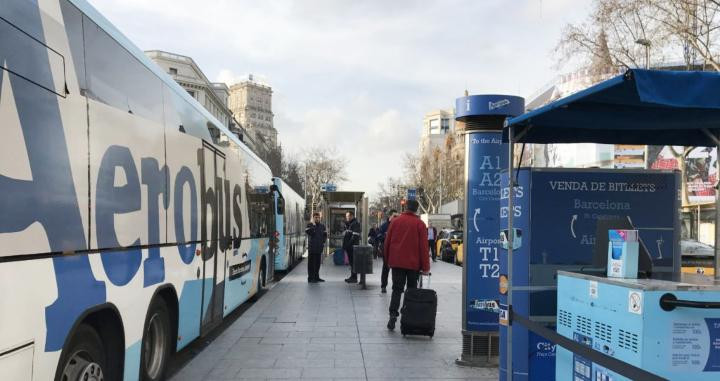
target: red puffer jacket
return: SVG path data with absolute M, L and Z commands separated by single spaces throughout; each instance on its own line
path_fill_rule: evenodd
M 418 216 L 411 212 L 407 211 L 392 220 L 385 239 L 384 246 L 384 253 L 386 262 L 390 268 L 399 268 L 429 272 L 430 270 L 428 240 L 428 233 L 426 225 Z

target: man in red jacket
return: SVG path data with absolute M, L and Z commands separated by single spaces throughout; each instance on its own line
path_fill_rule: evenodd
M 426 225 L 416 214 L 419 206 L 418 202 L 410 199 L 407 203 L 407 211 L 394 219 L 387 232 L 384 244 L 385 261 L 392 270 L 392 295 L 389 309 L 390 317 L 387 328 L 394 331 L 396 321 L 399 314 L 400 300 L 406 285 L 408 289 L 417 288 L 420 271 L 425 274 L 430 272 L 430 264 L 428 252 L 428 231 Z

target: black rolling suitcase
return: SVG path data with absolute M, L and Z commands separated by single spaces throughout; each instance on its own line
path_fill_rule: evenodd
M 402 335 L 420 335 L 432 337 L 434 334 L 437 309 L 437 295 L 434 290 L 427 288 L 423 288 L 422 275 L 420 277 L 419 288 L 406 290 L 401 311 L 400 327 Z M 431 279 L 428 275 L 428 287 Z

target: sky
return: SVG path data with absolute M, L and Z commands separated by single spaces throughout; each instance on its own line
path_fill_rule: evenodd
M 273 1 L 257 0 L 88 0 L 142 50 L 163 50 L 192 57 L 211 81 L 233 83 L 251 74 L 273 87 L 274 124 L 285 153 L 296 158 L 310 147 L 334 147 L 348 162 L 348 181 L 340 185 L 340 189 L 374 192 L 387 177 L 403 177 L 402 160 L 406 152 L 417 153 L 424 114 L 433 110 L 453 108 L 456 99 L 467 89 L 471 94 L 498 93 L 528 97 L 550 82 L 557 75 L 575 68 L 558 66 L 552 52 L 566 23 L 583 21 L 589 12 L 591 0 L 277 0 Z

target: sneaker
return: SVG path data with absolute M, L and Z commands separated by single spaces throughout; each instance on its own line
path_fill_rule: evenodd
M 386 293 L 387 293 L 386 287 L 381 287 L 381 293 L 385 294 Z
M 358 281 L 357 277 L 352 277 L 352 276 L 346 279 L 345 280 L 346 283 L 357 283 Z
M 395 329 L 396 321 L 397 318 L 395 317 L 390 317 L 389 322 L 388 320 L 387 326 L 388 330 L 392 331 Z
M 315 280 L 318 282 L 326 282 L 324 281 L 326 280 L 319 278 Z
M 319 281 L 315 280 L 308 280 L 308 283 L 316 283 Z

